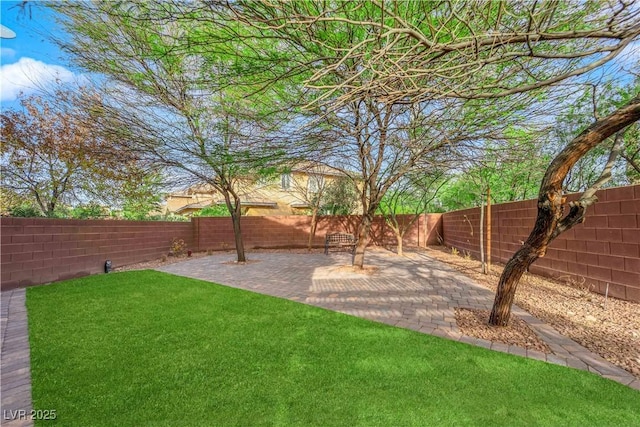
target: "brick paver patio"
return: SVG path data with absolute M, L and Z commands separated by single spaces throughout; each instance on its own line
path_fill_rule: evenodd
M 640 380 L 554 330 L 548 325 L 515 305 L 512 312 L 527 322 L 550 347 L 554 353 L 548 354 L 462 335 L 455 324 L 454 307 L 491 309 L 494 293 L 446 265 L 422 253 L 410 253 L 404 258 L 383 250 L 369 250 L 365 263 L 376 268 L 369 274 L 355 273 L 350 268 L 351 254 L 336 252 L 328 254 L 254 253 L 248 255 L 249 262 L 243 265 L 234 264 L 234 255 L 229 253 L 213 255 L 164 266 L 158 270 L 288 299 L 388 324 L 521 356 L 589 371 L 640 390 Z M 29 413 L 32 407 L 27 318 L 24 288 L 1 293 L 1 398 L 3 414 Z M 31 421 L 24 419 L 2 419 L 2 426 L 31 426 Z
M 445 264 L 422 253 L 410 253 L 404 258 L 387 251 L 373 249 L 366 254 L 366 265 L 377 268 L 373 274 L 354 273 L 348 266 L 352 257 L 347 253 L 333 252 L 328 256 L 321 254 L 257 253 L 248 255 L 249 263 L 240 265 L 234 263 L 234 254 L 218 254 L 162 267 L 158 270 L 288 299 L 388 324 L 521 356 L 593 372 L 640 390 L 640 380 L 570 339 L 563 336 L 551 327 L 518 307 L 513 306 L 513 313 L 527 322 L 550 347 L 554 353 L 548 354 L 462 335 L 457 328 L 454 312 L 455 306 L 490 310 L 495 294 Z

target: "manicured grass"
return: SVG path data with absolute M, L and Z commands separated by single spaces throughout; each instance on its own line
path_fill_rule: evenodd
M 197 425 L 217 426 L 296 425 L 304 426 L 509 425 L 640 425 L 640 392 L 588 373 L 489 351 L 292 302 L 153 271 L 110 273 L 27 290 L 31 350 L 34 409 L 56 409 L 57 421 L 43 421 L 40 425 L 117 426 L 160 425 L 174 426 Z

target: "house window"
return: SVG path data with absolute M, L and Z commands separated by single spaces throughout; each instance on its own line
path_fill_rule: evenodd
M 281 188 L 284 190 L 289 190 L 291 185 L 291 174 L 287 173 L 281 175 Z
M 324 177 L 320 175 L 310 175 L 308 181 L 308 189 L 309 193 L 318 193 L 323 186 L 324 182 Z

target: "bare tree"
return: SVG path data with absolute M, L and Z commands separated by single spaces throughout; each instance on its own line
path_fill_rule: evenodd
M 138 185 L 147 178 L 142 164 L 137 157 L 125 152 L 110 153 L 112 140 L 100 136 L 86 119 L 86 113 L 80 108 L 81 100 L 75 92 L 59 87 L 51 94 L 32 95 L 21 99 L 22 108 L 5 110 L 1 115 L 2 159 L 2 188 L 33 202 L 45 216 L 51 217 L 57 215 L 60 206 L 91 199 L 111 204 L 118 203 L 127 193 L 126 189 L 138 191 Z M 147 189 L 152 192 L 158 188 Z
M 513 3 L 413 2 L 266 2 L 240 1 L 227 4 L 240 21 L 259 30 L 261 39 L 273 39 L 280 52 L 290 52 L 285 65 L 273 72 L 280 76 L 303 75 L 311 97 L 306 106 L 329 118 L 331 112 L 342 119 L 351 116 L 351 121 L 340 127 L 357 148 L 349 158 L 358 159 L 357 169 L 364 184 L 362 195 L 363 216 L 354 264 L 362 266 L 372 216 L 384 194 L 397 178 L 412 168 L 422 155 L 474 133 L 474 124 L 458 120 L 455 135 L 448 131 L 434 142 L 429 136 L 415 141 L 399 168 L 389 175 L 380 174 L 384 166 L 398 161 L 387 153 L 389 133 L 408 110 L 401 111 L 397 104 L 410 104 L 435 119 L 439 101 L 450 106 L 453 100 L 492 99 L 535 91 L 594 69 L 615 57 L 640 34 L 638 22 L 640 11 L 623 2 L 612 4 L 594 3 L 571 5 L 555 2 L 540 4 L 536 2 Z M 486 112 L 487 105 L 475 104 Z M 488 117 L 485 125 L 495 125 Z
M 492 129 L 485 129 L 482 125 L 484 119 L 457 102 L 435 101 L 412 106 L 381 104 L 369 99 L 355 102 L 331 116 L 323 116 L 344 134 L 340 145 L 332 148 L 339 167 L 355 181 L 359 183 L 362 218 L 358 230 L 358 237 L 353 264 L 362 268 L 366 249 L 370 239 L 371 225 L 386 192 L 406 174 L 419 167 L 427 156 L 438 153 L 442 156 L 466 143 L 471 144 L 475 140 L 493 138 L 499 131 Z M 464 119 L 465 126 L 459 126 Z
M 302 172 L 306 177 L 306 179 L 301 179 L 294 174 L 289 175 L 290 183 L 292 190 L 292 195 L 301 203 L 307 206 L 311 214 L 311 221 L 308 242 L 308 250 L 311 251 L 314 238 L 316 233 L 318 217 L 329 182 L 325 177 L 332 169 L 327 166 L 318 162 L 307 162 L 292 166 L 292 172 Z

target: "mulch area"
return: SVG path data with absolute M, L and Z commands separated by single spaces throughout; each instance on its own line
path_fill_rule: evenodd
M 489 310 L 483 310 L 460 308 L 455 309 L 456 322 L 460 332 L 466 335 L 491 341 L 538 351 L 545 353 L 551 353 L 551 350 L 523 320 L 514 315 L 510 316 L 509 324 L 505 327 L 488 326 Z

